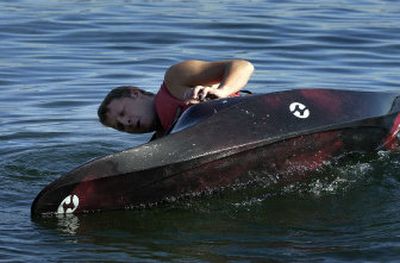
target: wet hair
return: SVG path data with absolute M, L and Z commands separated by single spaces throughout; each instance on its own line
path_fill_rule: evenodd
M 99 120 L 103 125 L 108 126 L 106 122 L 106 115 L 108 111 L 108 106 L 111 102 L 112 100 L 131 96 L 132 91 L 138 91 L 145 95 L 153 96 L 156 94 L 141 89 L 133 86 L 121 86 L 111 90 L 106 96 L 100 105 L 97 112 L 99 119 Z

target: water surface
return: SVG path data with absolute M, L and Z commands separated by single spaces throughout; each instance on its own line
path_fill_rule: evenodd
M 257 69 L 247 88 L 258 93 L 304 87 L 320 87 L 380 91 L 398 91 L 400 80 L 400 6 L 394 1 L 367 0 L 363 1 L 260 1 L 152 1 L 16 0 L 0 2 L 0 179 L 0 260 L 29 262 L 36 261 L 188 262 L 261 261 L 335 262 L 350 261 L 397 261 L 400 253 L 399 181 L 400 155 L 383 153 L 374 158 L 357 160 L 345 166 L 329 166 L 312 182 L 267 192 L 257 189 L 243 189 L 209 197 L 203 197 L 150 210 L 114 212 L 90 215 L 30 220 L 30 205 L 37 193 L 46 185 L 62 174 L 93 158 L 128 148 L 147 141 L 149 134 L 135 136 L 116 132 L 101 126 L 97 121 L 96 112 L 98 104 L 111 87 L 131 84 L 157 92 L 167 66 L 185 59 L 216 60 L 242 58 L 252 61 Z

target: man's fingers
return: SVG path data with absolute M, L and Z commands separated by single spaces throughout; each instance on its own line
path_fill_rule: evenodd
M 186 100 L 185 103 L 187 105 L 199 104 L 200 102 L 201 101 L 194 99 L 190 99 L 192 100 Z
M 202 101 L 206 100 L 208 97 L 212 99 L 214 99 L 220 97 L 215 88 L 211 87 L 198 85 L 187 91 L 185 95 L 185 102 L 187 105 L 192 104 L 197 104 Z
M 202 100 L 206 99 L 206 98 L 208 94 L 211 89 L 212 88 L 206 87 L 205 87 L 201 90 L 200 97 L 201 95 L 200 100 Z
M 204 87 L 200 85 L 196 86 L 193 88 L 193 94 L 192 98 L 195 99 L 199 99 L 199 93 L 201 93 L 201 91 Z

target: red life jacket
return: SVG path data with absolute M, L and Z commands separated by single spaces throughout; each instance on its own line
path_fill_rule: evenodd
M 183 111 L 192 106 L 185 104 L 185 102 L 174 97 L 169 91 L 165 83 L 164 82 L 155 97 L 155 106 L 157 114 L 159 118 L 160 123 L 164 131 L 164 132 L 168 132 L 171 127 Z
M 192 105 L 188 105 L 183 101 L 174 97 L 170 92 L 166 85 L 164 81 L 155 97 L 155 106 L 156 110 L 161 126 L 163 130 L 162 133 L 164 134 L 169 132 L 175 122 L 184 111 Z M 239 92 L 230 95 L 230 97 L 240 96 Z

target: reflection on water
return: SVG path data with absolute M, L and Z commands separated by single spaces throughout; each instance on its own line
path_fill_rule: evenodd
M 79 218 L 76 216 L 72 214 L 57 214 L 56 219 L 57 217 L 57 229 L 61 231 L 62 232 L 69 234 L 74 235 L 76 234 L 78 230 L 80 225 L 79 222 Z

